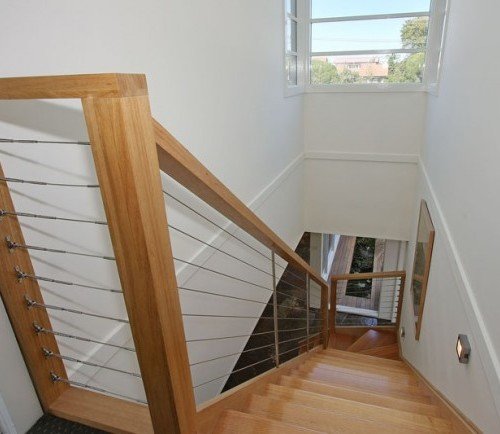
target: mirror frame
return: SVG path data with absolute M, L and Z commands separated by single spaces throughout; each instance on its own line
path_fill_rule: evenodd
M 435 230 L 427 204 L 425 200 L 421 200 L 416 239 L 411 284 L 411 295 L 412 311 L 415 316 L 415 339 L 419 340 L 422 323 L 422 319 L 424 308 L 428 284 L 435 234 Z M 415 272 L 415 268 L 417 261 L 418 248 L 419 244 L 419 240 L 426 240 L 427 245 L 424 251 L 424 270 L 423 275 L 418 275 Z M 415 280 L 419 280 L 421 284 L 421 290 L 418 308 L 418 314 L 415 314 L 415 301 L 414 284 Z

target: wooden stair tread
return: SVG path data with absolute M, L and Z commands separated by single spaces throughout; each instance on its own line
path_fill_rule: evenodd
M 439 417 L 441 414 L 440 409 L 435 405 L 398 398 L 343 386 L 335 385 L 330 385 L 301 378 L 285 375 L 280 377 L 279 384 L 285 386 L 291 387 L 311 392 L 329 397 L 334 397 L 346 399 L 357 402 L 375 405 L 377 406 L 415 413 L 425 415 Z
M 330 372 L 355 376 L 365 379 L 383 382 L 385 384 L 398 384 L 417 387 L 421 384 L 416 377 L 408 375 L 398 375 L 385 372 L 382 373 L 378 372 L 369 372 L 358 369 L 354 369 L 313 362 L 306 362 L 297 369 L 306 372 L 316 371 L 321 372 Z
M 317 365 L 305 363 L 293 370 L 296 372 L 300 372 L 309 374 L 313 374 L 321 378 L 321 376 L 328 379 L 342 379 L 342 381 L 350 381 L 354 384 L 374 386 L 378 386 L 387 390 L 401 391 L 407 393 L 413 393 L 423 395 L 429 395 L 428 390 L 415 380 L 413 383 L 386 375 L 368 373 L 356 370 L 352 370 L 326 365 Z
M 386 372 L 400 374 L 408 374 L 415 375 L 408 367 L 404 366 L 394 366 L 379 364 L 375 364 L 370 361 L 372 360 L 367 361 L 359 360 L 354 360 L 346 359 L 338 357 L 334 357 L 324 356 L 320 354 L 316 355 L 312 355 L 308 360 L 324 364 L 329 364 L 333 366 L 341 366 L 366 370 L 370 372 Z
M 236 410 L 226 410 L 219 419 L 214 433 L 248 434 L 253 433 L 341 433 L 386 434 L 463 432 L 457 431 L 455 421 L 436 400 L 431 390 L 404 362 L 357 353 L 329 349 L 312 353 L 298 364 L 262 387 L 249 393 Z M 378 348 L 394 346 L 390 344 Z
M 352 352 L 357 352 L 368 349 L 392 344 L 397 343 L 397 339 L 395 333 L 391 331 L 369 330 L 366 332 L 352 344 L 346 350 Z
M 403 385 L 395 383 L 392 384 L 359 377 L 352 375 L 327 371 L 313 371 L 293 370 L 288 374 L 291 376 L 319 382 L 327 384 L 351 388 L 362 391 L 373 392 L 398 398 L 431 404 L 431 400 L 426 390 L 418 387 Z
M 374 367 L 344 364 L 341 363 L 337 364 L 333 362 L 331 363 L 327 363 L 313 359 L 304 363 L 304 366 L 321 368 L 322 369 L 327 369 L 354 374 L 371 378 L 385 378 L 397 382 L 408 384 L 418 385 L 420 383 L 417 377 L 412 372 L 390 371 Z
M 308 434 L 321 433 L 321 431 L 317 431 L 295 426 L 260 416 L 241 412 L 233 410 L 226 410 L 219 420 L 214 430 L 214 434 L 262 434 L 266 433 L 279 434 Z
M 375 365 L 393 366 L 406 367 L 403 361 L 397 360 L 393 360 L 375 357 L 370 355 L 360 354 L 351 352 L 332 349 L 327 349 L 317 353 L 319 355 L 327 357 L 341 358 L 349 360 L 356 360 L 364 362 L 369 362 Z
M 317 394 L 313 392 L 282 386 L 274 384 L 269 384 L 266 388 L 266 395 L 275 397 L 289 402 L 314 408 L 320 410 L 330 411 L 355 417 L 359 417 L 376 422 L 389 423 L 403 427 L 413 427 L 417 429 L 425 429 L 431 431 L 445 432 L 451 430 L 451 424 L 447 421 L 441 418 L 434 417 L 383 407 L 373 405 L 334 397 Z
M 252 395 L 249 401 L 247 409 L 248 412 L 268 418 L 311 429 L 331 433 L 376 433 L 395 434 L 421 432 L 430 432 L 427 430 L 423 430 L 419 428 L 409 427 L 403 427 L 391 423 L 387 421 L 382 422 L 363 419 L 363 414 L 356 417 L 345 414 L 339 414 L 331 412 L 292 403 L 282 400 L 260 395 Z
M 386 345 L 359 351 L 360 354 L 371 355 L 380 358 L 384 358 L 396 360 L 400 360 L 399 353 L 399 347 L 397 343 L 394 344 Z

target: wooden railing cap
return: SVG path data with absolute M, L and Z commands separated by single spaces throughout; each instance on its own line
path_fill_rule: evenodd
M 0 78 L 0 100 L 33 99 L 65 99 L 97 97 L 121 97 L 147 95 L 148 91 L 145 74 L 102 73 L 98 74 L 66 75 L 62 76 L 43 76 Z
M 406 271 L 385 271 L 383 272 L 359 273 L 344 274 L 338 275 L 332 275 L 331 277 L 332 281 L 347 280 L 360 280 L 376 278 L 389 278 L 406 277 Z

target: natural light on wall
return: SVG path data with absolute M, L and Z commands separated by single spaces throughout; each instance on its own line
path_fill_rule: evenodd
M 395 89 L 406 90 L 430 90 L 437 84 L 446 10 L 446 0 L 285 0 L 285 34 L 286 70 L 288 87 L 307 91 Z M 301 33 L 301 26 L 308 27 Z M 303 63 L 303 76 L 300 68 Z

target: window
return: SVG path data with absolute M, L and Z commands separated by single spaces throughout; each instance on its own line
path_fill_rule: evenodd
M 298 19 L 297 0 L 285 0 L 285 62 L 286 78 L 288 87 L 298 86 L 298 66 L 299 62 L 298 47 Z
M 286 70 L 288 86 L 297 86 L 300 82 L 300 65 L 303 65 L 304 73 L 303 81 L 308 91 L 393 89 L 410 90 L 428 90 L 437 84 L 447 0 L 285 0 L 286 30 Z

